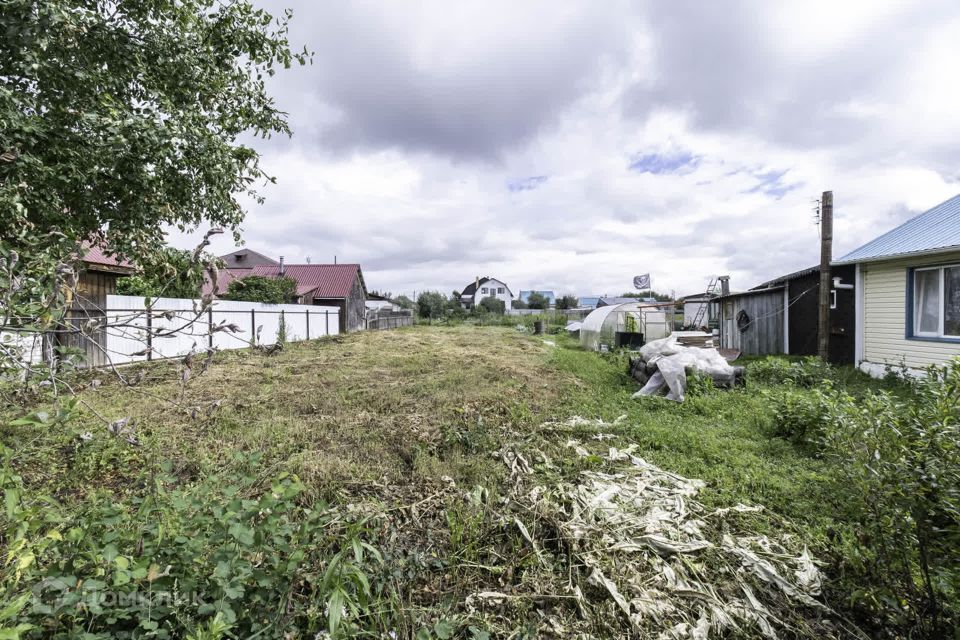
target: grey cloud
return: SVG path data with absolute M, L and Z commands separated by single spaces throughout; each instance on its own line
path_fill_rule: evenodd
M 552 17 L 573 11 L 574 15 L 562 21 L 548 19 L 529 21 L 512 42 L 493 37 L 475 44 L 476 56 L 445 57 L 442 51 L 426 61 L 416 52 L 424 46 L 422 33 L 446 29 L 443 20 L 456 18 L 458 3 L 437 3 L 430 12 L 405 11 L 388 14 L 382 4 L 299 1 L 294 7 L 293 42 L 304 40 L 315 53 L 314 64 L 274 83 L 282 105 L 288 105 L 295 132 L 313 137 L 316 144 L 332 151 L 390 148 L 436 153 L 459 159 L 497 159 L 504 150 L 519 147 L 556 118 L 564 108 L 595 85 L 603 60 L 624 55 L 631 32 L 610 6 L 599 12 L 591 2 L 565 6 L 541 5 Z M 492 3 L 482 17 L 495 25 L 514 26 L 516 6 Z

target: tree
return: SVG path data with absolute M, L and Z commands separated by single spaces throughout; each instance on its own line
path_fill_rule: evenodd
M 447 299 L 442 293 L 433 291 L 425 291 L 418 295 L 417 302 L 417 313 L 419 317 L 431 319 L 442 318 L 447 304 Z
M 556 300 L 556 309 L 573 309 L 578 307 L 579 303 L 578 299 L 574 296 L 570 294 L 566 294 Z
M 142 269 L 139 274 L 119 279 L 117 285 L 117 294 L 151 297 L 196 298 L 200 296 L 204 275 L 202 266 L 197 262 L 193 261 L 191 252 L 167 247 L 137 264 Z
M 657 292 L 649 292 L 645 291 L 641 292 L 634 291 L 632 292 L 626 292 L 622 294 L 622 297 L 640 298 L 652 298 L 658 301 L 665 302 L 674 300 L 670 294 L 666 294 Z
M 538 292 L 531 292 L 527 299 L 527 306 L 531 309 L 547 309 L 549 306 L 549 298 Z
M 248 276 L 230 282 L 226 293 L 220 297 L 226 300 L 239 300 L 274 304 L 289 303 L 293 301 L 296 295 L 296 281 L 288 277 L 272 278 L 261 276 Z
M 512 302 L 512 308 L 517 309 L 527 309 L 528 307 L 527 303 L 522 300 L 518 298 Z
M 122 257 L 143 261 L 161 253 L 165 228 L 194 229 L 204 224 L 236 231 L 243 218 L 242 199 L 261 200 L 254 185 L 271 179 L 260 166 L 260 154 L 244 140 L 290 132 L 284 114 L 266 91 L 265 78 L 278 68 L 309 62 L 308 51 L 293 52 L 288 41 L 289 10 L 277 20 L 250 0 L 176 0 L 85 2 L 74 0 L 7 0 L 0 12 L 0 201 L 0 253 L 17 253 L 20 279 L 50 270 L 50 264 L 36 264 L 35 256 L 48 254 L 53 267 L 77 262 L 82 242 L 97 241 Z M 37 280 L 52 291 L 65 284 Z
M 505 302 L 493 296 L 489 296 L 482 299 L 479 304 L 480 308 L 487 312 L 501 315 L 505 313 Z
M 408 310 L 415 308 L 415 302 L 405 295 L 400 295 L 393 299 L 394 304 L 395 303 L 403 309 Z

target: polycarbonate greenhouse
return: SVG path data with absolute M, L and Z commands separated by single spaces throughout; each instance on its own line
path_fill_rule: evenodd
M 606 345 L 609 350 L 616 346 L 616 332 L 642 332 L 645 342 L 666 337 L 672 332 L 672 319 L 663 308 L 645 303 L 633 302 L 616 305 L 610 305 L 598 308 L 589 314 L 583 321 L 580 331 L 580 341 L 584 347 L 594 350 L 600 350 L 602 345 Z

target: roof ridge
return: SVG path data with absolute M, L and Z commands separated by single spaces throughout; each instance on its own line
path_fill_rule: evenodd
M 929 208 L 914 216 L 854 249 L 848 252 L 835 262 L 844 262 L 871 245 L 879 243 L 902 229 L 933 212 L 955 201 L 960 205 L 960 193 L 959 193 Z M 897 255 L 900 253 L 911 253 L 908 251 L 886 254 L 881 255 Z M 917 234 L 911 233 L 911 238 Z M 853 261 L 858 261 L 858 258 L 853 258 Z

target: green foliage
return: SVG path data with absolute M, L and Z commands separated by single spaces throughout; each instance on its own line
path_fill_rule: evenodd
M 573 294 L 565 294 L 556 300 L 556 309 L 561 310 L 578 308 L 579 304 L 578 300 Z
M 525 309 L 529 308 L 526 302 L 519 298 L 512 302 L 512 309 Z
M 673 300 L 673 297 L 669 294 L 661 293 L 654 291 L 631 291 L 623 293 L 621 297 L 644 298 L 653 297 L 656 301 L 665 302 Z
M 478 306 L 478 310 L 481 309 L 489 313 L 501 315 L 505 313 L 505 302 L 493 296 L 488 296 L 481 300 Z
M 442 293 L 434 291 L 426 291 L 419 294 L 417 298 L 417 314 L 420 318 L 433 319 L 443 318 L 448 304 L 448 300 Z
M 405 295 L 400 295 L 392 300 L 403 309 L 410 310 L 415 308 L 415 302 Z
M 154 254 L 145 256 L 143 260 L 138 260 L 138 266 L 142 269 L 140 274 L 128 277 L 120 278 L 117 283 L 117 294 L 150 297 L 195 298 L 200 296 L 204 275 L 202 262 L 192 260 L 191 252 L 167 247 Z
M 71 512 L 46 496 L 27 497 L 20 478 L 10 470 L 8 450 L 0 479 L 7 501 L 2 530 L 13 562 L 0 575 L 0 599 L 20 605 L 2 624 L 13 624 L 26 631 L 24 637 L 132 638 L 137 637 L 212 639 L 226 637 L 286 638 L 291 634 L 300 637 L 327 630 L 334 638 L 385 630 L 388 610 L 381 601 L 387 595 L 378 579 L 383 561 L 378 551 L 363 539 L 367 525 L 362 521 L 343 527 L 338 518 L 320 503 L 307 510 L 297 504 L 304 488 L 297 478 L 281 473 L 264 490 L 253 473 L 241 473 L 239 469 L 256 470 L 256 457 L 238 460 L 237 471 L 225 476 L 211 476 L 192 486 L 164 473 L 150 480 L 152 490 L 124 504 L 109 496 L 96 495 Z
M 274 278 L 259 276 L 247 276 L 247 277 L 230 281 L 227 292 L 220 297 L 227 300 L 239 300 L 273 304 L 292 303 L 296 295 L 296 281 L 288 277 Z
M 790 381 L 787 388 L 768 395 L 771 401 L 771 409 L 774 419 L 774 434 L 792 441 L 797 444 L 816 445 L 820 443 L 830 419 L 828 395 L 820 393 L 811 393 L 806 390 L 797 390 Z M 828 381 L 826 387 L 831 388 Z
M 14 214 L 0 216 L 0 237 L 11 239 L 24 224 L 36 231 L 56 228 L 76 244 L 108 226 L 111 246 L 129 257 L 139 257 L 146 249 L 161 247 L 165 226 L 192 227 L 205 221 L 234 229 L 244 216 L 237 195 L 257 196 L 252 185 L 268 177 L 260 167 L 258 152 L 237 140 L 246 134 L 289 133 L 284 114 L 267 93 L 264 80 L 279 68 L 309 61 L 307 52 L 292 52 L 287 37 L 289 12 L 278 20 L 246 0 L 224 3 L 203 0 L 142 2 L 138 0 L 81 4 L 59 0 L 10 0 L 4 3 L 0 18 L 0 148 L 7 156 L 0 164 L 0 210 Z
M 749 368 L 749 374 L 751 378 L 759 382 L 776 385 L 786 383 L 801 387 L 812 387 L 834 377 L 834 368 L 828 363 L 815 356 L 804 357 L 800 360 L 792 361 L 781 357 L 769 356 L 765 359 L 750 363 Z
M 531 309 L 541 309 L 541 310 L 549 308 L 549 298 L 538 292 L 531 292 L 526 301 L 527 307 Z

